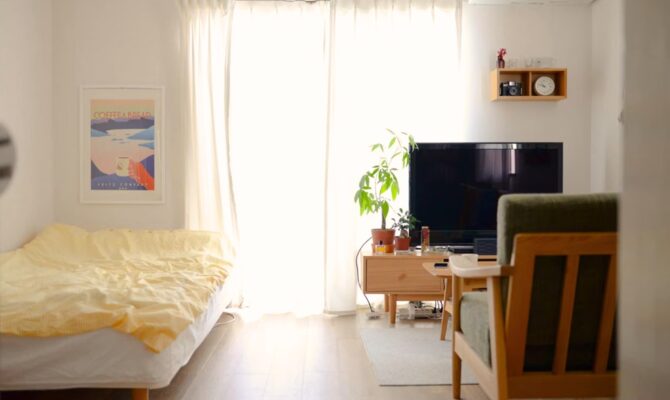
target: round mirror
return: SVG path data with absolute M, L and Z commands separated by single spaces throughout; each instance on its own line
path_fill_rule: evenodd
M 0 125 L 0 196 L 4 192 L 9 185 L 13 173 L 16 157 L 14 145 L 8 131 L 4 126 Z

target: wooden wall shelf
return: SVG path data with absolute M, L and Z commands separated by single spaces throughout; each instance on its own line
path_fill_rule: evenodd
M 491 101 L 559 101 L 567 98 L 567 68 L 499 68 L 491 71 Z M 555 95 L 546 96 L 542 96 L 535 93 L 532 87 L 536 79 L 542 76 L 549 76 L 553 78 L 556 84 Z M 505 81 L 515 81 L 523 83 L 524 96 L 500 96 L 500 83 Z

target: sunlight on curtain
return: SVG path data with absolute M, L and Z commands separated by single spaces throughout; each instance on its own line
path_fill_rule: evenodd
M 266 1 L 236 1 L 233 13 L 230 2 L 223 0 L 183 0 L 191 15 L 187 38 L 191 108 L 187 193 L 187 224 L 188 228 L 222 230 L 237 238 L 237 263 L 244 276 L 244 302 L 260 312 L 293 312 L 300 314 L 328 311 L 352 311 L 356 306 L 354 253 L 379 223 L 377 216 L 360 217 L 352 197 L 361 173 L 371 165 L 369 144 L 386 139 L 385 128 L 411 132 L 418 141 L 449 141 L 460 131 L 458 48 L 458 0 L 340 0 L 308 2 Z M 407 207 L 407 173 L 401 174 L 401 197 L 396 207 Z
M 244 272 L 244 304 L 265 312 L 294 312 L 298 314 L 321 312 L 324 306 L 324 195 L 327 81 L 326 42 L 328 2 L 237 1 L 234 12 L 231 51 L 230 122 L 231 160 L 238 215 L 240 240 L 237 264 Z
M 458 56 L 459 34 L 459 13 L 457 0 L 339 0 L 332 3 L 334 7 L 330 29 L 331 44 L 330 123 L 328 152 L 327 217 L 326 310 L 345 311 L 354 309 L 356 304 L 356 287 L 354 257 L 357 249 L 370 235 L 370 229 L 379 227 L 379 216 L 360 217 L 353 198 L 357 183 L 362 173 L 373 164 L 369 149 L 370 144 L 388 139 L 385 128 L 412 133 L 418 141 L 450 141 L 459 133 L 462 124 L 458 94 L 460 81 Z M 408 208 L 407 171 L 398 177 L 401 183 L 401 195 L 395 207 Z
M 187 55 L 188 90 L 190 107 L 186 119 L 189 147 L 186 151 L 186 180 L 185 184 L 186 206 L 186 220 L 185 224 L 188 229 L 215 231 L 226 233 L 228 250 L 234 257 L 237 235 L 235 202 L 230 174 L 228 132 L 228 57 L 232 7 L 232 0 L 182 0 L 184 50 Z

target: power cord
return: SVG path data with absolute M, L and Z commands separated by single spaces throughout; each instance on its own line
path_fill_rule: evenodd
M 363 248 L 368 242 L 372 240 L 372 237 L 370 237 L 361 245 L 356 254 L 355 258 L 356 274 L 357 282 L 358 286 L 366 300 L 368 304 L 369 308 L 371 312 L 374 312 L 373 308 L 367 296 L 363 290 L 360 281 L 359 271 L 358 260 L 361 252 Z

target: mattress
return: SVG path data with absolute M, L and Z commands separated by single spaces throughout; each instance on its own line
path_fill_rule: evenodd
M 146 388 L 153 389 L 167 386 L 182 366 L 188 362 L 194 352 L 207 336 L 224 310 L 238 296 L 240 281 L 238 269 L 233 269 L 232 273 L 210 298 L 207 308 L 195 321 L 179 334 L 175 341 L 159 353 L 153 353 L 139 340 L 131 335 L 108 328 L 77 335 L 43 338 L 24 337 L 0 335 L 0 390 L 53 389 L 82 387 L 129 388 Z

